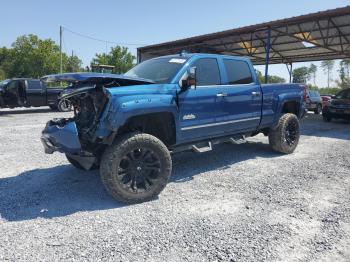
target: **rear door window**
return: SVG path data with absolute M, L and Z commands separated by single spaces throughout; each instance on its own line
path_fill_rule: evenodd
M 33 90 L 40 90 L 42 89 L 41 82 L 39 81 L 28 80 L 28 89 Z
M 247 62 L 243 61 L 236 60 L 230 59 L 224 59 L 224 64 L 226 71 L 228 80 L 228 84 L 232 85 L 239 84 L 248 84 L 253 83 L 253 77 L 249 66 Z
M 201 58 L 194 62 L 192 66 L 196 67 L 197 86 L 202 86 L 219 85 L 221 84 L 220 73 L 217 61 L 215 58 Z

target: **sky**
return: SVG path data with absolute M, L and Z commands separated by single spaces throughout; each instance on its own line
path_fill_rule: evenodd
M 59 43 L 59 27 L 63 25 L 63 51 L 69 54 L 73 52 L 83 60 L 84 66 L 88 65 L 96 53 L 102 53 L 109 49 L 114 44 L 107 44 L 82 37 L 70 32 L 71 31 L 108 41 L 124 44 L 136 55 L 136 47 L 158 43 L 245 26 L 335 8 L 350 5 L 350 0 L 316 0 L 312 1 L 300 0 L 287 1 L 267 0 L 263 1 L 257 0 L 243 1 L 225 0 L 179 0 L 175 1 L 161 0 L 148 0 L 142 1 L 130 0 L 126 1 L 110 0 L 89 1 L 77 0 L 61 0 L 57 1 L 37 0 L 26 1 L 12 0 L 1 0 L 0 46 L 10 47 L 11 43 L 19 36 L 25 34 L 35 34 L 42 38 L 50 38 Z M 289 79 L 288 72 L 285 65 L 271 65 L 269 73 Z M 327 78 L 319 67 L 317 74 L 316 84 L 322 87 L 326 86 Z M 297 63 L 292 67 L 309 66 L 311 63 Z M 333 73 L 334 80 L 338 78 L 337 66 Z M 264 71 L 264 67 L 258 66 L 257 70 Z M 315 63 L 318 67 L 320 63 Z

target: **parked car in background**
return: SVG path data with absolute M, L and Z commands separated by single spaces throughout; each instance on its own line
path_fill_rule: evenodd
M 276 84 L 260 85 L 251 62 L 246 58 L 208 54 L 183 54 L 150 59 L 139 64 L 124 75 L 88 73 L 77 73 L 45 76 L 42 80 L 51 81 L 70 81 L 73 85 L 61 95 L 70 100 L 74 106 L 75 117 L 71 118 L 54 119 L 48 122 L 42 133 L 42 141 L 46 153 L 51 154 L 56 151 L 64 153 L 71 164 L 80 169 L 100 168 L 101 178 L 108 192 L 118 200 L 130 203 L 140 202 L 154 198 L 164 189 L 170 177 L 172 168 L 171 153 L 192 150 L 199 153 L 210 151 L 216 144 L 226 142 L 236 143 L 248 137 L 262 133 L 269 137 L 269 142 L 273 150 L 284 154 L 292 153 L 298 144 L 300 132 L 299 127 L 299 119 L 305 115 L 304 94 L 304 86 L 297 84 Z
M 306 89 L 306 107 L 308 111 L 314 111 L 315 114 L 320 114 L 322 111 L 323 100 L 322 99 L 319 93 L 319 92 L 312 90 Z
M 332 95 L 321 95 L 322 103 L 322 108 L 323 108 L 328 105 L 331 99 L 332 99 Z
M 332 120 L 333 119 L 350 119 L 350 87 L 349 89 L 345 89 L 339 92 L 339 93 L 332 97 L 332 99 L 328 105 L 323 108 L 323 119 L 328 122 Z
M 30 107 L 49 106 L 52 110 L 67 111 L 71 110 L 71 103 L 67 100 L 63 100 L 59 99 L 59 95 L 64 90 L 61 88 L 48 88 L 45 83 L 38 79 L 22 78 L 18 78 L 14 79 L 8 79 L 0 82 L 0 108 Z

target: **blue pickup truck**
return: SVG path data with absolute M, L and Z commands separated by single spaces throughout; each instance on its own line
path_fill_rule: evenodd
M 44 76 L 43 81 L 63 81 L 72 83 L 61 95 L 62 99 L 68 99 L 74 105 L 74 117 L 70 118 L 56 119 L 49 121 L 42 133 L 42 141 L 46 153 L 63 152 L 71 164 L 80 169 L 87 169 L 99 168 L 102 180 L 108 192 L 117 200 L 129 203 L 147 201 L 158 195 L 165 187 L 171 174 L 172 166 L 171 154 L 187 150 L 191 150 L 200 153 L 212 150 L 214 145 L 224 142 L 237 142 L 261 133 L 269 137 L 269 142 L 273 150 L 286 154 L 294 152 L 299 140 L 299 120 L 305 113 L 305 88 L 298 84 L 274 84 L 260 85 L 250 60 L 246 58 L 208 54 L 181 54 L 156 58 L 140 63 L 123 75 L 88 73 L 73 73 Z

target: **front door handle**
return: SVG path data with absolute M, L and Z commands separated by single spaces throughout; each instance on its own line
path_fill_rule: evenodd
M 227 93 L 219 93 L 215 96 L 220 97 L 226 97 L 227 95 Z
M 259 92 L 254 92 L 256 91 L 252 92 L 252 95 L 255 96 L 260 96 L 261 93 Z

